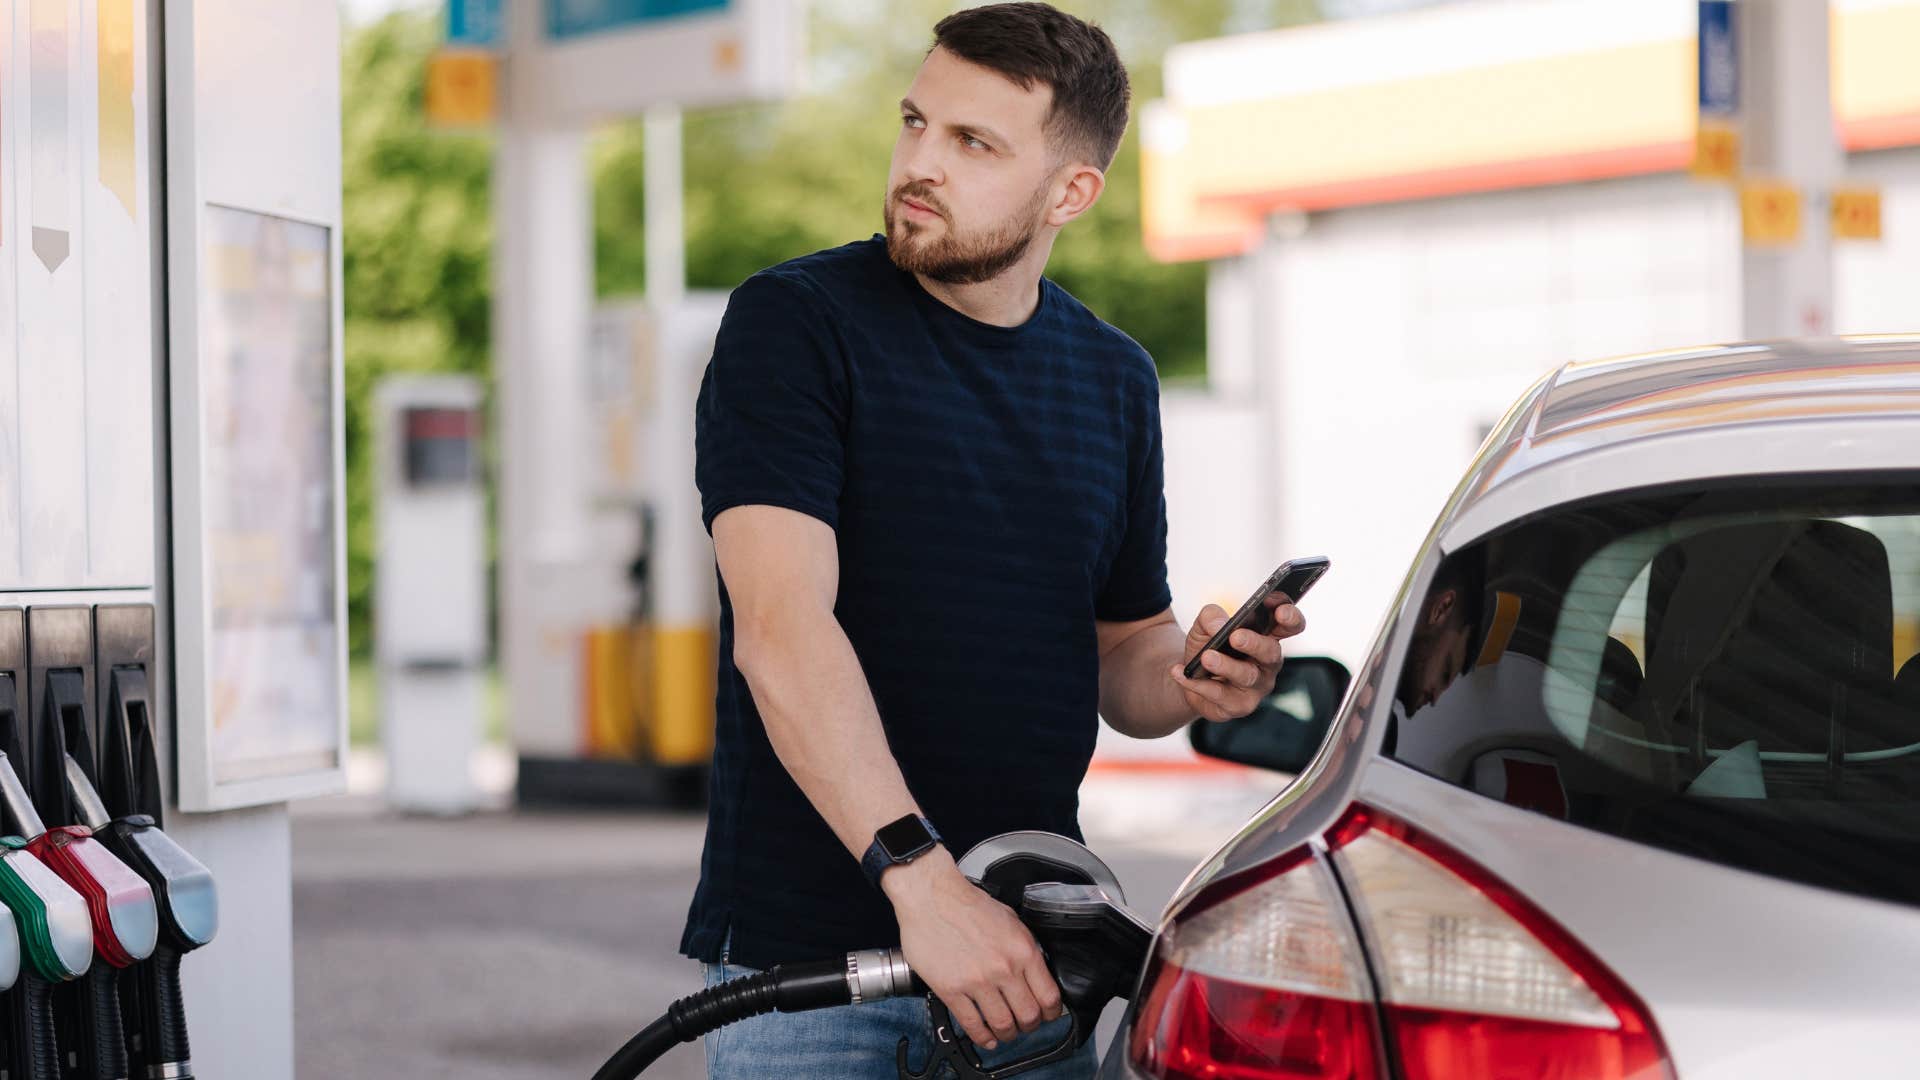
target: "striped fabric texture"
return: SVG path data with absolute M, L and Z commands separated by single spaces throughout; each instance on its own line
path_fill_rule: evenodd
M 696 473 L 706 524 L 729 507 L 757 504 L 791 508 L 834 527 L 840 564 L 836 615 L 856 651 L 907 784 L 956 857 L 977 841 L 1012 829 L 1045 829 L 1078 838 L 1077 792 L 1095 745 L 1098 697 L 1095 621 L 1144 619 L 1169 607 L 1159 389 L 1153 361 L 1139 345 L 1047 280 L 1032 318 L 1014 329 L 977 322 L 944 305 L 893 265 L 879 236 L 784 263 L 756 274 L 733 292 L 697 402 Z M 722 583 L 716 745 L 703 867 L 681 947 L 688 956 L 714 963 L 731 927 L 731 962 L 756 967 L 898 943 L 893 913 L 775 757 L 749 689 L 732 662 L 733 610 Z

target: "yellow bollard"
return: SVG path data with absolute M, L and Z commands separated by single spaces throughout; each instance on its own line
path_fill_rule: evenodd
M 636 760 L 642 756 L 644 741 L 636 688 L 645 686 L 644 680 L 635 680 L 632 670 L 631 629 L 623 626 L 591 628 L 584 634 L 583 692 L 584 738 L 587 757 Z
M 662 765 L 698 765 L 710 761 L 714 741 L 715 645 L 711 626 L 656 627 L 653 631 L 653 709 L 651 729 L 651 748 L 654 761 Z

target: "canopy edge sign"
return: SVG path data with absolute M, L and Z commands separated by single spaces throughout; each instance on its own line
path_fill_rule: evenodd
M 550 39 L 561 40 L 637 28 L 680 17 L 726 11 L 730 0 L 546 0 L 546 31 Z
M 580 127 L 639 114 L 655 106 L 703 107 L 783 99 L 798 92 L 804 67 L 804 5 L 798 0 L 538 0 L 540 6 L 520 24 L 533 32 L 524 44 L 509 36 L 508 47 L 514 70 L 527 73 L 509 98 L 508 121 L 542 126 Z

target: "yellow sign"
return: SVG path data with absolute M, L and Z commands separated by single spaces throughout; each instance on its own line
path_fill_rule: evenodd
M 1702 118 L 1697 125 L 1694 153 L 1690 167 L 1691 174 L 1697 178 L 1713 180 L 1731 180 L 1737 178 L 1740 161 L 1740 134 L 1738 128 L 1730 123 Z
M 1764 181 L 1743 183 L 1740 192 L 1743 238 L 1746 243 L 1757 245 L 1790 245 L 1798 242 L 1801 235 L 1801 195 L 1797 189 L 1783 183 Z
M 1830 205 L 1832 236 L 1837 239 L 1878 240 L 1882 238 L 1881 193 L 1878 188 L 1868 187 L 1835 188 L 1832 193 Z
M 468 49 L 443 49 L 430 58 L 426 86 L 426 115 L 431 125 L 451 127 L 485 125 L 496 119 L 497 60 L 491 53 Z

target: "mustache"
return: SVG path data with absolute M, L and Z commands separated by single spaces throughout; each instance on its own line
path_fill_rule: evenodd
M 932 192 L 930 185 L 918 181 L 904 184 L 894 190 L 892 194 L 892 201 L 899 202 L 909 198 L 931 209 L 943 218 L 950 218 L 947 208 Z

